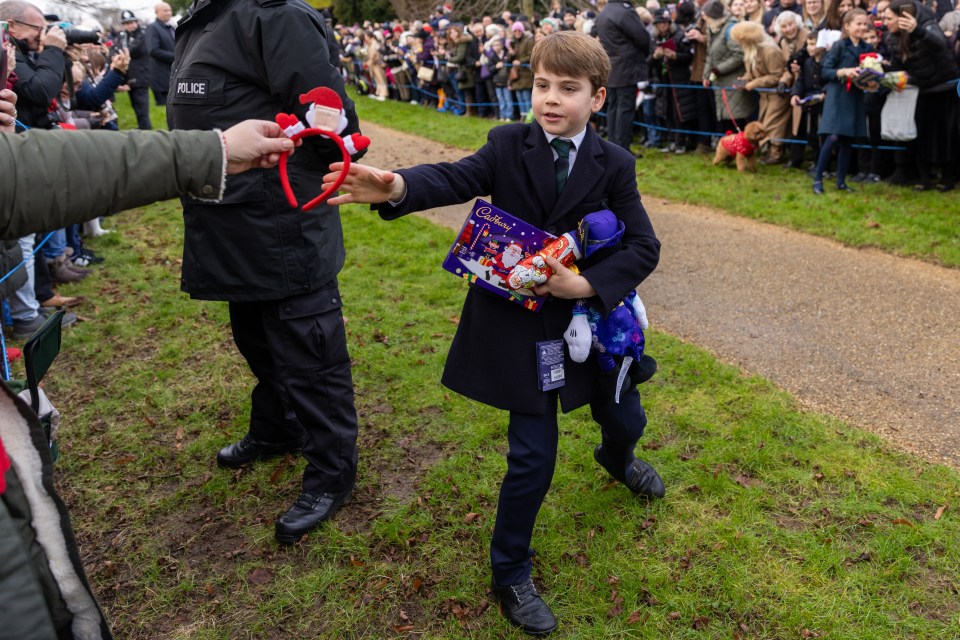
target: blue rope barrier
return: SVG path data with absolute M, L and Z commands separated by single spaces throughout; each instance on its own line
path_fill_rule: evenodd
M 636 121 L 632 121 L 632 125 L 647 129 L 668 133 L 675 133 L 708 137 L 721 137 L 725 134 L 717 132 L 708 132 L 673 128 Z M 457 107 L 500 107 L 500 102 L 469 103 L 444 95 L 445 101 Z M 735 87 L 704 87 L 700 85 L 676 85 L 653 83 L 648 86 L 656 88 L 684 88 L 719 91 L 721 89 L 737 90 Z M 906 151 L 908 147 L 900 146 L 880 145 L 874 146 L 870 145 L 854 144 L 851 148 L 891 151 Z M 439 99 L 439 95 L 418 86 L 409 84 L 399 85 L 394 84 L 393 87 L 404 87 L 412 89 L 423 95 Z M 773 139 L 774 142 L 785 144 L 808 144 L 808 140 L 800 139 Z M 776 89 L 755 89 L 750 91 L 776 92 Z M 507 103 L 511 108 L 520 104 L 514 101 Z M 600 111 L 596 115 L 607 118 L 606 112 Z M 958 91 L 960 91 L 960 79 L 948 81 L 958 83 Z M 376 84 L 371 79 L 371 84 L 375 89 Z

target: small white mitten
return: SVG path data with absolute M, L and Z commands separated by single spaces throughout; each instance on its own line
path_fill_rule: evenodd
M 633 297 L 633 306 L 640 326 L 642 330 L 646 330 L 649 326 L 649 324 L 645 308 L 639 296 L 637 295 Z
M 584 362 L 588 357 L 590 353 L 592 342 L 592 334 L 588 320 L 585 311 L 581 311 L 579 305 L 574 310 L 570 324 L 564 334 L 565 341 L 566 341 L 571 359 L 575 362 L 580 363 Z

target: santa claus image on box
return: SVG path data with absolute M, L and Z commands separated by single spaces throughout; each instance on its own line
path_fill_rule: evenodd
M 492 258 L 492 262 L 491 269 L 487 271 L 486 279 L 491 281 L 493 284 L 504 285 L 513 267 L 517 265 L 523 257 L 523 251 L 521 245 L 515 242 L 510 242 L 504 250 Z

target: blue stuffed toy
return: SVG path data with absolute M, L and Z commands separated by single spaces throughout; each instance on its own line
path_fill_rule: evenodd
M 564 334 L 571 359 L 579 363 L 585 362 L 591 353 L 595 353 L 601 370 L 605 374 L 614 374 L 618 359 L 621 363 L 613 390 L 613 400 L 618 403 L 623 384 L 628 374 L 635 385 L 650 378 L 656 370 L 656 362 L 644 353 L 644 331 L 649 325 L 644 307 L 635 290 L 631 291 L 606 315 L 583 300 L 577 301 L 571 322 Z M 626 227 L 609 209 L 589 214 L 579 223 L 578 232 L 584 259 L 588 259 L 599 250 L 614 247 L 620 240 Z

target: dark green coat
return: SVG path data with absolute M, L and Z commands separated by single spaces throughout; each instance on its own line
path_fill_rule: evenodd
M 12 240 L 33 233 L 62 227 L 187 193 L 213 200 L 220 197 L 223 178 L 223 150 L 217 132 L 184 131 L 178 132 L 152 131 L 130 131 L 126 132 L 33 130 L 23 134 L 0 134 L 0 238 Z

